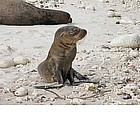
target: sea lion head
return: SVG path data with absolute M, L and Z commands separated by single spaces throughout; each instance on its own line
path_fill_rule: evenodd
M 71 15 L 67 12 L 58 10 L 54 10 L 46 9 L 48 10 L 44 9 L 43 11 L 44 11 L 43 15 L 45 12 L 45 16 L 43 16 L 43 20 L 47 22 L 47 23 L 51 25 L 52 23 L 52 25 L 63 24 L 71 23 L 72 21 Z
M 64 44 L 69 44 L 67 45 L 74 44 L 78 41 L 82 39 L 86 36 L 87 32 L 86 30 L 75 26 L 67 26 L 60 28 L 56 31 L 55 38 L 60 41 Z

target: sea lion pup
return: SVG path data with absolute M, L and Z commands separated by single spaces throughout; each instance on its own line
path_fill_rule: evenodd
M 72 68 L 72 63 L 76 55 L 77 50 L 76 45 L 77 41 L 81 40 L 82 39 L 86 36 L 87 32 L 85 29 L 82 29 L 75 26 L 66 26 L 61 28 L 60 28 L 56 31 L 53 43 L 49 51 L 47 58 L 43 62 L 39 64 L 38 68 L 38 72 L 45 82 L 49 83 L 53 83 L 56 82 L 59 84 L 63 84 L 67 81 L 65 80 L 69 80 L 70 84 L 74 85 L 74 77 L 75 77 L 80 80 L 87 80 L 88 78 L 82 75 L 76 71 Z
M 62 24 L 71 23 L 72 21 L 72 20 L 69 13 L 62 11 L 58 10 L 44 9 L 38 8 L 22 0 L 0 0 L 0 24 L 9 25 L 49 25 Z

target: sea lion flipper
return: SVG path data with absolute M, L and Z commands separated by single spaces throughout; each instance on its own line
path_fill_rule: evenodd
M 64 80 L 62 76 L 62 74 L 60 70 L 57 70 L 55 76 L 54 77 L 54 81 L 56 81 L 60 84 L 64 84 Z
M 58 89 L 63 87 L 63 84 L 59 84 L 57 83 L 53 84 L 55 83 L 46 85 L 41 86 L 43 85 L 37 85 L 33 87 L 36 89 Z
M 73 69 L 74 76 L 79 80 L 89 80 L 89 78 L 81 74 L 75 70 Z
M 74 70 L 71 68 L 68 73 L 68 74 L 67 78 L 72 86 L 74 83 Z
M 74 83 L 74 77 L 75 77 L 82 82 L 90 80 L 89 79 L 89 78 L 85 76 L 84 76 L 72 68 L 71 68 L 68 74 L 67 80 L 68 79 L 70 82 L 72 86 Z

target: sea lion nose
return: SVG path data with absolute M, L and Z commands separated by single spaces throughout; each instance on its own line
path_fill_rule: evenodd
M 69 20 L 69 23 L 72 23 L 72 18 L 69 18 L 68 22 Z
M 82 28 L 82 32 L 85 36 L 87 34 L 87 30 L 83 29 Z

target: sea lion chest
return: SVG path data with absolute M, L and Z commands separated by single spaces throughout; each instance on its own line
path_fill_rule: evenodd
M 51 64 L 53 59 L 53 64 L 55 64 L 56 69 L 60 70 L 65 80 L 67 76 L 67 75 L 69 71 L 72 66 L 72 63 L 76 55 L 76 50 L 77 52 L 76 45 L 74 46 L 68 47 L 70 48 L 66 48 L 59 46 L 59 47 L 55 45 L 52 45 L 51 50 L 50 48 L 49 54 L 47 59 Z M 50 61 L 51 59 L 51 63 Z

